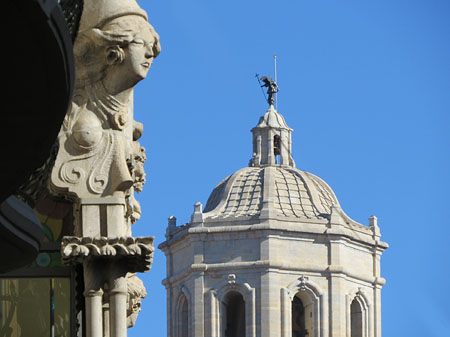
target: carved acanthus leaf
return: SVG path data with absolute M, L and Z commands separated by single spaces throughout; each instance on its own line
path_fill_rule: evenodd
M 74 264 L 81 263 L 84 259 L 91 258 L 123 258 L 127 260 L 132 272 L 141 272 L 149 270 L 152 262 L 154 249 L 153 245 L 154 237 L 122 237 L 118 238 L 96 237 L 83 237 L 67 236 L 62 239 L 61 245 L 62 259 L 65 264 Z

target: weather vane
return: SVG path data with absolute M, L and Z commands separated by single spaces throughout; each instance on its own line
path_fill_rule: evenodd
M 269 105 L 273 105 L 277 103 L 276 100 L 276 93 L 280 92 L 277 85 L 276 58 L 278 56 L 274 56 L 275 72 L 275 80 L 273 81 L 270 75 L 268 79 L 268 77 L 264 76 L 260 78 L 258 74 L 256 74 L 256 77 L 261 87 L 261 88 L 266 87 L 267 87 L 267 93 L 268 97 L 266 99 L 266 96 L 263 90 L 263 94 Z

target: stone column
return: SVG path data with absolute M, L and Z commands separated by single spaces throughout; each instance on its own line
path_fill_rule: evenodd
M 334 336 L 346 336 L 346 313 L 345 298 L 345 285 L 346 281 L 344 271 L 342 264 L 342 252 L 344 241 L 341 237 L 333 235 L 332 233 L 341 231 L 343 224 L 343 220 L 341 216 L 339 205 L 332 205 L 331 210 L 329 228 L 330 237 L 329 240 L 329 264 L 328 268 L 329 276 L 329 290 L 328 294 L 329 298 L 330 328 Z
M 103 297 L 103 337 L 110 337 L 110 319 L 109 300 L 108 295 L 106 292 Z
M 91 262 L 93 261 L 86 260 L 83 264 L 85 288 L 84 295 L 85 299 L 86 319 L 86 333 L 87 337 L 99 337 L 103 336 L 103 303 L 102 299 L 103 295 L 103 289 L 102 279 L 96 275 L 99 266 Z
M 285 288 L 281 288 L 281 337 L 291 337 L 292 335 L 292 295 L 291 295 L 289 290 Z
M 267 164 L 271 165 L 276 163 L 275 162 L 274 145 L 274 133 L 272 129 L 269 129 L 267 132 L 268 136 L 268 140 L 267 145 L 268 143 L 267 154 Z
M 133 312 L 133 307 L 130 313 L 133 317 L 133 322 L 129 325 L 127 321 L 127 311 L 128 283 L 131 282 L 126 273 L 144 272 L 149 270 L 153 259 L 153 237 L 129 237 L 108 239 L 103 237 L 91 238 L 70 237 L 66 236 L 61 242 L 62 259 L 65 264 L 73 265 L 82 263 L 84 271 L 86 312 L 86 323 L 87 337 L 127 337 L 127 326 L 133 326 L 139 310 Z M 139 294 L 134 293 L 130 294 L 130 298 L 139 297 L 139 304 L 136 309 L 140 309 L 140 299 L 146 296 L 144 284 L 140 284 Z M 109 299 L 109 315 L 104 308 L 104 301 Z
M 334 270 L 330 275 L 329 300 L 329 312 L 331 313 L 330 330 L 334 336 L 346 336 L 346 311 L 344 294 L 345 284 L 345 275 L 341 273 L 337 270 Z
M 191 307 L 193 311 L 191 317 L 193 317 L 193 337 L 204 337 L 204 328 L 205 330 L 204 321 L 204 272 L 195 272 L 192 277 L 193 287 L 195 296 L 194 297 L 194 302 Z
M 86 310 L 86 333 L 87 337 L 95 337 L 102 336 L 103 334 L 102 306 L 102 298 L 103 292 L 101 289 L 97 291 L 87 290 L 84 291 Z
M 290 155 L 289 148 L 288 131 L 284 130 L 281 131 L 280 142 L 280 164 L 288 166 L 289 164 Z
M 382 328 L 381 323 L 381 291 L 382 285 L 386 282 L 382 277 L 381 279 L 380 266 L 381 252 L 378 248 L 374 248 L 373 258 L 374 262 L 374 269 L 375 281 L 373 285 L 373 298 L 374 302 L 373 315 L 373 337 L 381 337 L 382 333 L 381 328 Z
M 329 290 L 328 294 L 329 298 L 330 326 L 330 330 L 333 334 L 333 336 L 346 336 L 346 315 L 345 296 L 344 298 L 346 280 L 341 263 L 342 246 L 343 242 L 338 238 L 331 238 L 329 242 L 329 254 L 330 258 L 328 270 L 329 272 Z M 332 211 L 331 220 L 333 220 L 333 209 Z M 335 224 L 331 224 L 331 226 L 339 226 Z
M 110 337 L 127 337 L 127 283 L 125 275 L 121 276 L 115 274 L 108 282 L 110 287 L 109 292 L 110 314 Z
M 261 273 L 261 292 L 260 299 L 261 297 L 260 326 L 260 331 L 261 337 L 279 337 L 282 331 L 281 322 L 281 315 L 274 315 L 275 312 L 280 314 L 283 309 L 280 302 L 280 286 L 277 279 L 278 275 L 275 273 L 269 271 L 265 273 Z

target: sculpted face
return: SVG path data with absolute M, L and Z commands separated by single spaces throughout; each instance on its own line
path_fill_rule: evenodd
M 129 306 L 127 310 L 127 327 L 132 327 L 135 325 L 138 315 L 141 310 L 141 299 L 139 298 L 131 298 L 130 301 Z
M 153 51 L 153 47 L 155 43 L 155 39 L 148 28 L 144 30 L 139 32 L 129 44 L 125 49 L 124 67 L 126 67 L 129 72 L 133 74 L 140 80 L 144 79 L 147 75 L 148 71 L 152 64 L 153 60 L 155 56 Z
M 159 40 L 158 36 L 151 26 L 143 17 L 132 15 L 116 18 L 102 28 L 103 35 L 111 39 L 111 44 L 107 48 L 106 61 L 109 65 L 105 70 L 106 75 L 103 81 L 109 93 L 113 95 L 130 88 L 146 77 L 154 59 L 159 51 Z

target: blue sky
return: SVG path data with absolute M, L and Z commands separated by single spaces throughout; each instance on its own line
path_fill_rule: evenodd
M 195 202 L 200 200 L 204 204 L 215 185 L 226 176 L 247 165 L 251 155 L 251 129 L 266 110 L 266 104 L 254 74 L 273 75 L 273 54 L 278 56 L 278 109 L 293 130 L 293 155 L 298 168 L 318 175 L 332 187 L 346 213 L 365 225 L 370 214 L 378 216 L 383 240 L 391 245 L 382 258 L 382 276 L 388 280 L 382 291 L 383 337 L 445 337 L 450 329 L 450 267 L 449 239 L 450 139 L 450 1 L 425 0 L 255 1 L 139 0 L 140 5 L 148 12 L 150 21 L 161 36 L 162 50 L 145 80 L 135 88 L 135 119 L 144 123 L 142 143 L 147 149 L 147 185 L 138 197 L 143 209 L 143 216 L 133 229 L 134 236 L 154 235 L 157 245 L 163 241 L 168 217 L 175 214 L 179 225 L 188 222 Z M 141 276 L 149 293 L 135 327 L 129 330 L 129 336 L 166 336 L 166 292 L 160 281 L 165 277 L 165 256 L 157 249 L 152 270 Z

